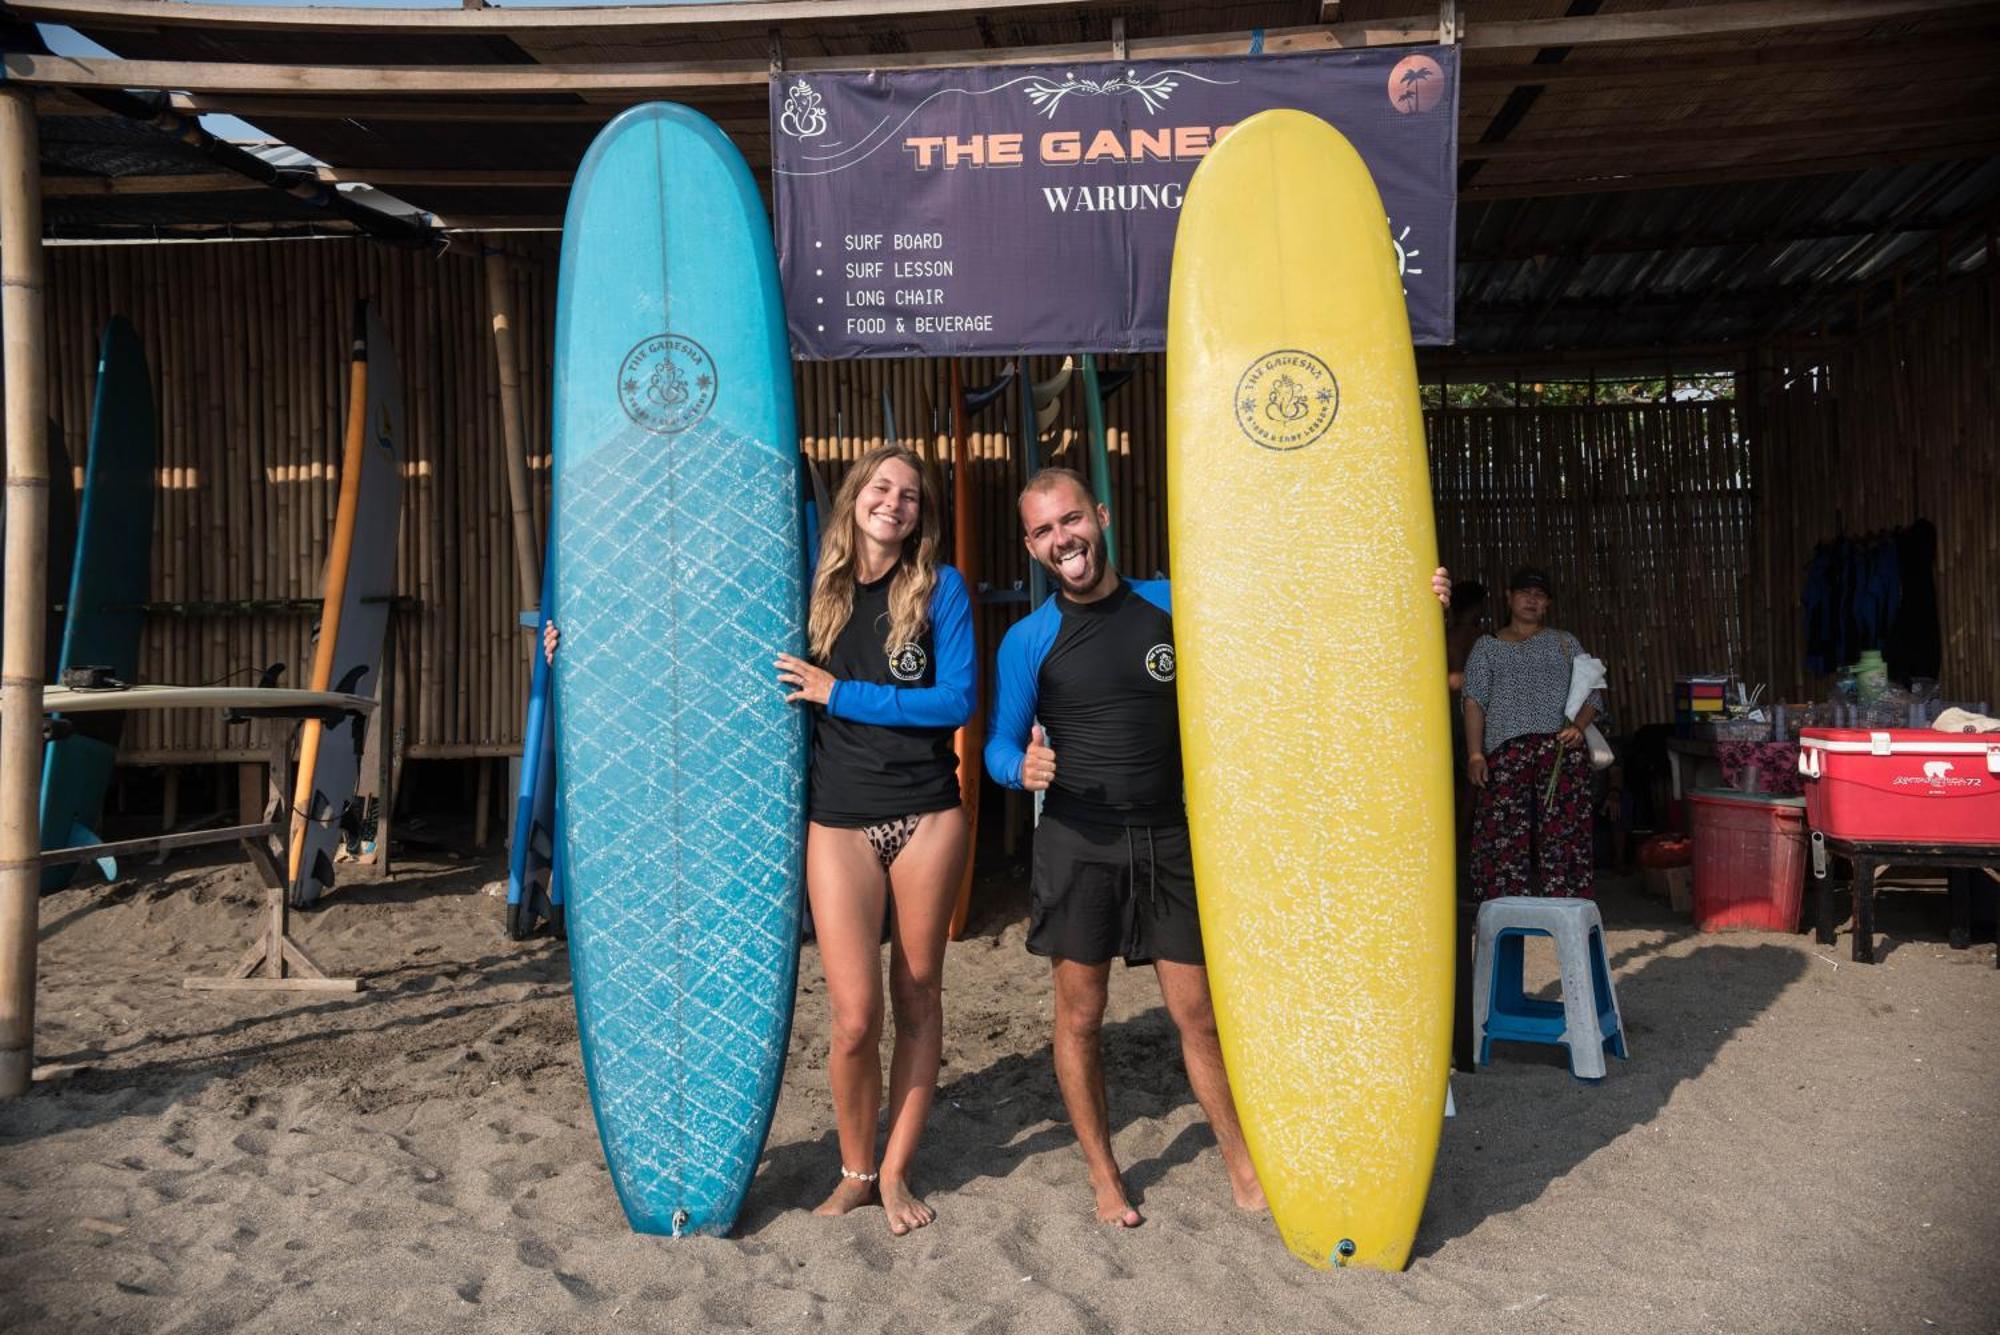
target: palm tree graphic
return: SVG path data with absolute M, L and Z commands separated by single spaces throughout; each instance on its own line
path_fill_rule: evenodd
M 1404 71 L 1399 80 L 1404 90 L 1397 99 L 1407 113 L 1420 110 L 1421 84 L 1434 78 L 1436 73 L 1435 67 L 1425 64 L 1414 64 Z

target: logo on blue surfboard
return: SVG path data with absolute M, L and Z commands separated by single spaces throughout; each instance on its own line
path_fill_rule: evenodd
M 1277 451 L 1291 451 L 1314 443 L 1330 428 L 1339 411 L 1339 385 L 1325 362 L 1309 352 L 1283 348 L 1261 356 L 1248 367 L 1237 383 L 1233 410 L 1240 430 L 1258 446 Z
M 683 335 L 666 333 L 647 338 L 634 346 L 621 363 L 618 380 L 619 400 L 629 418 L 650 433 L 666 435 L 682 432 L 702 420 L 714 405 L 719 379 L 713 360 L 701 344 Z

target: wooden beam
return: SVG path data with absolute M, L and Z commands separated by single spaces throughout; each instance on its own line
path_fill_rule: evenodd
M 422 185 L 460 187 L 523 187 L 568 188 L 574 175 L 571 170 L 506 170 L 496 169 L 322 167 L 316 170 L 321 181 L 389 187 Z
M 10 52 L 0 56 L 0 81 L 56 87 L 168 89 L 193 93 L 450 93 L 644 92 L 766 85 L 768 70 L 762 61 L 676 62 L 653 64 L 341 67 L 209 62 L 140 61 L 52 56 Z
M 1456 380 L 1460 371 L 1508 372 L 1521 372 L 1524 380 L 1530 371 L 1607 369 L 1614 367 L 1624 372 L 1641 367 L 1665 369 L 1669 363 L 1677 370 L 1732 366 L 1745 349 L 1738 343 L 1714 343 L 1697 345 L 1624 347 L 1597 349 L 1473 353 L 1451 348 L 1421 348 L 1416 351 L 1420 380 L 1430 384 L 1446 374 Z
M 1995 60 L 1986 44 L 1992 32 L 1981 28 L 1978 44 L 1968 40 L 1976 34 L 1959 33 L 1948 39 L 1916 39 L 1868 43 L 1796 43 L 1758 48 L 1662 53 L 1647 57 L 1566 60 L 1556 65 L 1468 60 L 1461 66 L 1460 81 L 1465 88 L 1509 88 L 1518 86 L 1576 83 L 1603 84 L 1685 82 L 1768 74 L 1781 70 L 1797 76 L 1875 70 L 1899 74 L 1907 79 L 1911 70 L 1920 67 L 1927 82 L 1941 69 L 1970 68 L 1992 74 Z
M 546 214 L 435 216 L 435 224 L 439 230 L 450 233 L 561 231 L 564 221 L 562 213 L 544 213 Z
M 1460 191 L 1462 204 L 1505 199 L 1540 198 L 1795 178 L 1800 176 L 1850 173 L 1923 161 L 1979 158 L 2000 152 L 2000 137 L 1988 136 L 1962 141 L 1932 143 L 1851 155 L 1823 156 L 1668 171 L 1603 174 L 1476 184 Z
M 336 32 L 373 35 L 493 34 L 509 31 L 596 29 L 767 28 L 773 25 L 872 22 L 890 26 L 912 17 L 965 16 L 1037 9 L 1073 12 L 1090 4 L 1049 0 L 754 0 L 661 7 L 644 5 L 537 8 L 507 6 L 455 10 L 345 6 L 298 7 L 185 3 L 151 0 L 10 0 L 10 10 L 36 21 L 81 27 L 192 28 L 221 32 L 255 30 Z M 1099 8 L 1114 7 L 1106 0 L 1099 0 Z
M 455 100 L 386 100 L 329 98 L 235 97 L 221 99 L 211 94 L 174 93 L 171 100 L 178 111 L 191 115 L 227 114 L 253 121 L 268 119 L 396 120 L 443 123 L 603 124 L 644 97 L 588 103 L 533 103 Z M 768 98 L 760 88 L 744 101 L 768 122 Z
M 1493 143 L 1460 143 L 1460 160 L 1612 159 L 1643 155 L 1651 165 L 1665 157 L 1683 156 L 1735 166 L 1746 152 L 1827 142 L 1840 143 L 1872 135 L 1954 130 L 1953 139 L 2000 134 L 2000 101 L 1955 108 L 1903 119 L 1891 113 L 1849 117 L 1829 117 L 1793 124 L 1733 124 L 1692 121 L 1663 130 L 1633 130 L 1616 127 L 1520 136 Z
M 269 190 L 270 186 L 233 173 L 201 173 L 163 176 L 91 177 L 49 177 L 44 180 L 43 193 L 44 199 L 89 198 L 191 194 Z
M 232 31 L 291 31 L 358 34 L 477 35 L 576 29 L 766 29 L 776 26 L 868 22 L 894 27 L 901 18 L 975 15 L 1041 9 L 1071 13 L 1090 6 L 1046 0 L 741 0 L 737 3 L 578 8 L 390 9 L 316 6 L 294 7 L 163 2 L 159 0 L 9 0 L 12 12 L 35 21 L 98 29 L 120 26 L 145 29 L 188 27 L 227 34 Z M 1923 17 L 1984 6 L 1989 0 L 1740 0 L 1674 9 L 1549 19 L 1466 21 L 1464 43 L 1468 49 L 1533 48 L 1679 39 L 1871 22 L 1894 17 Z M 1376 21 L 1436 37 L 1435 5 L 1431 12 Z
M 1466 49 L 1538 48 L 1686 39 L 1836 25 L 1857 25 L 1897 17 L 1922 18 L 1993 7 L 1993 0 L 1842 0 L 1836 4 L 1819 0 L 1740 0 L 1734 3 L 1698 4 L 1681 8 L 1615 12 L 1581 17 L 1467 23 Z
M 666 62 L 510 65 L 490 64 L 426 66 L 317 66 L 103 59 L 12 52 L 0 59 L 0 81 L 51 87 L 141 88 L 200 93 L 376 94 L 563 93 L 615 94 L 767 87 L 770 74 L 768 60 L 751 59 Z M 787 61 L 786 73 L 828 70 L 923 68 L 969 64 L 1000 65 L 1101 62 L 1107 54 L 1101 42 L 1058 45 L 876 55 L 803 57 Z M 1430 40 L 1436 32 L 1434 17 L 1275 30 L 1265 33 L 1263 51 L 1268 55 L 1362 48 Z M 1251 42 L 1247 33 L 1130 41 L 1131 59 L 1138 61 L 1246 53 Z M 425 11 L 440 19 L 495 11 Z

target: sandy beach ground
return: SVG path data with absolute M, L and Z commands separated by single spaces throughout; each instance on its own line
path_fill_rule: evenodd
M 244 867 L 180 860 L 120 887 L 73 889 L 44 900 L 39 1061 L 88 1067 L 0 1108 L 0 1327 L 13 1332 L 840 1330 L 867 1332 L 1267 1331 L 1992 1331 L 2000 1328 L 2000 989 L 1992 944 L 1947 950 L 1941 896 L 1892 897 L 1883 909 L 1887 956 L 1871 969 L 1802 936 L 1708 936 L 1616 881 L 1601 894 L 1634 1057 L 1596 1088 L 1572 1081 L 1555 1050 L 1504 1048 L 1496 1065 L 1454 1080 L 1459 1117 L 1448 1125 L 1415 1261 L 1405 1275 L 1312 1271 L 1286 1254 L 1267 1219 L 1235 1211 L 1149 971 L 1115 971 L 1106 1052 L 1116 1144 L 1150 1222 L 1130 1234 L 1099 1228 L 1049 1066 L 1046 971 L 1023 951 L 1018 882 L 987 884 L 973 938 L 953 948 L 948 965 L 946 1070 L 918 1173 L 939 1221 L 905 1240 L 889 1236 L 878 1209 L 831 1221 L 810 1217 L 837 1165 L 824 1069 L 825 995 L 808 948 L 790 1066 L 768 1149 L 736 1237 L 674 1241 L 631 1235 L 612 1195 L 585 1099 L 562 947 L 504 940 L 491 884 L 500 862 L 409 861 L 392 884 L 346 887 L 296 931 L 325 966 L 370 980 L 353 999 L 185 992 L 182 976 L 221 971 L 248 941 L 259 896 Z

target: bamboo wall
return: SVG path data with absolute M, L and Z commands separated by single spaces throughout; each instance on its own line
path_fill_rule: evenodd
M 1921 516 L 1938 527 L 1936 579 L 1943 647 L 1941 686 L 1947 697 L 2000 704 L 2000 318 L 2000 265 L 1989 264 L 1979 275 L 1831 350 L 1779 344 L 1760 349 L 1744 391 L 1749 427 L 1762 468 L 1756 552 L 1758 584 L 1750 615 L 1763 673 L 1791 699 L 1822 697 L 1827 681 L 1806 675 L 1799 593 L 1810 552 L 1820 541 L 1905 526 Z
M 1732 401 L 1625 406 L 1433 411 L 1427 415 L 1441 558 L 1458 578 L 1475 578 L 1488 585 L 1492 615 L 1502 614 L 1501 588 L 1511 571 L 1526 563 L 1545 567 L 1556 585 L 1553 620 L 1606 662 L 1612 724 L 1622 730 L 1671 718 L 1671 684 L 1676 675 L 1731 670 L 1745 661 L 1743 606 L 1753 504 L 1752 475 Z
M 410 425 L 397 591 L 421 605 L 398 616 L 399 719 L 409 754 L 420 759 L 503 755 L 517 750 L 531 647 L 515 616 L 527 604 L 512 557 L 498 393 L 477 255 L 427 255 L 347 241 L 58 248 L 50 253 L 51 402 L 77 464 L 85 451 L 96 333 L 114 311 L 134 318 L 153 366 L 161 425 L 161 503 L 154 535 L 154 599 L 168 603 L 316 597 L 334 503 L 351 301 L 379 300 L 403 360 Z M 1861 346 L 1807 391 L 1772 390 L 1766 462 L 1749 447 L 1730 403 L 1433 412 L 1428 415 L 1442 557 L 1455 573 L 1497 585 L 1523 560 L 1547 565 L 1558 583 L 1558 618 L 1609 664 L 1620 726 L 1664 719 L 1672 675 L 1795 656 L 1786 638 L 1805 547 L 1831 529 L 1824 516 L 1844 503 L 1849 527 L 1905 521 L 1919 505 L 1941 523 L 1951 558 L 1974 577 L 1940 575 L 1958 673 L 1994 680 L 1995 537 L 1969 515 L 1994 499 L 1990 292 L 1986 304 L 1895 333 L 1916 378 L 1892 393 L 1879 389 L 1885 346 Z M 883 438 L 885 389 L 902 438 L 940 460 L 949 458 L 947 369 L 942 360 L 799 365 L 796 379 L 803 442 L 836 487 L 846 464 Z M 1162 362 L 1149 356 L 1107 407 L 1121 568 L 1147 575 L 1166 569 Z M 310 614 L 154 615 L 141 668 L 147 680 L 208 683 L 283 660 L 295 684 L 309 664 Z M 554 247 L 540 240 L 520 244 L 513 282 L 537 529 L 546 521 Z M 1013 440 L 1017 397 L 1004 393 L 974 425 L 984 583 L 1003 592 L 1027 576 L 1012 505 L 1022 474 Z M 125 756 L 134 764 L 256 758 L 244 738 L 198 712 L 135 718 Z M 1081 466 L 1082 404 L 1074 386 L 1042 447 L 1048 458 Z M 1001 602 L 981 615 L 988 652 L 1023 605 Z M 964 367 L 968 387 L 990 382 L 1001 364 L 974 359 Z M 1915 455 L 1891 446 L 1918 435 Z M 1982 447 L 1983 466 L 1959 462 Z
M 482 268 L 474 256 L 437 258 L 358 241 L 58 248 L 49 252 L 50 409 L 78 466 L 86 450 L 98 331 L 112 313 L 128 314 L 142 334 L 154 382 L 159 425 L 160 485 L 153 541 L 153 600 L 181 604 L 318 598 L 334 507 L 354 300 L 377 301 L 401 359 L 408 421 L 397 592 L 421 604 L 396 616 L 398 721 L 414 756 L 501 754 L 518 749 L 528 637 L 514 627 L 522 596 L 512 561 L 496 377 L 486 326 Z M 263 611 L 253 614 L 153 614 L 141 653 L 145 680 L 186 683 L 240 680 L 269 662 L 288 664 L 284 685 L 304 685 L 314 612 Z M 131 763 L 262 758 L 245 735 L 198 711 L 162 711 L 129 719 L 124 754 Z M 524 376 L 540 517 L 545 513 L 548 336 L 552 328 L 553 273 L 545 263 L 519 270 L 515 285 L 524 361 L 541 372 Z

